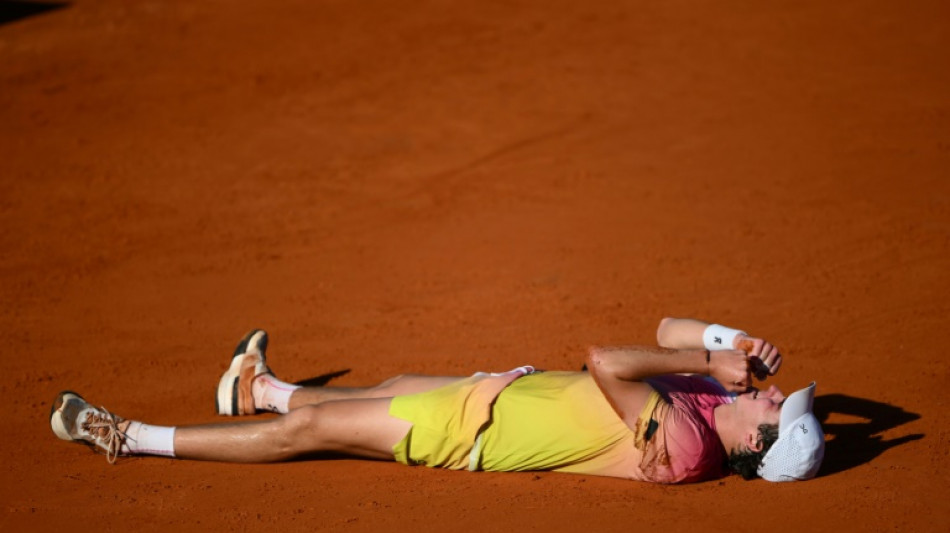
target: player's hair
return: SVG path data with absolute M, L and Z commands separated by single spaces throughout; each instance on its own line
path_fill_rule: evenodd
M 757 470 L 763 458 L 768 451 L 778 438 L 778 424 L 760 424 L 758 427 L 758 438 L 757 442 L 762 444 L 761 451 L 755 451 L 747 449 L 741 451 L 731 450 L 727 463 L 730 470 L 740 475 L 746 480 L 750 480 L 758 477 Z

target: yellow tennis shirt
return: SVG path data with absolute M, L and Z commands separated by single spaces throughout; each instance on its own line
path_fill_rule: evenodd
M 713 409 L 728 400 L 721 389 L 698 377 L 666 376 L 647 380 L 653 389 L 640 413 L 635 430 L 631 430 L 613 409 L 591 376 L 585 372 L 530 372 L 520 369 L 502 375 L 479 374 L 433 391 L 393 398 L 389 414 L 413 423 L 411 430 L 393 449 L 396 460 L 405 464 L 456 469 L 499 471 L 545 470 L 601 475 L 666 483 L 697 481 L 722 476 L 725 453 L 714 430 Z

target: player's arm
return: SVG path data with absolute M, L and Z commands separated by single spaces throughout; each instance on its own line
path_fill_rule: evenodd
M 744 332 L 690 318 L 662 318 L 657 330 L 657 342 L 662 347 L 686 350 L 709 349 L 736 349 L 744 351 L 753 358 L 753 369 L 757 378 L 762 380 L 778 371 L 782 361 L 782 357 L 777 348 L 764 339 L 751 336 Z
M 711 375 L 728 390 L 738 392 L 745 391 L 751 383 L 749 357 L 745 352 L 734 350 L 710 352 L 705 349 L 683 350 L 641 346 L 622 347 L 593 347 L 588 350 L 587 367 L 592 377 L 616 412 L 632 430 L 636 430 L 637 417 L 653 389 L 643 380 L 649 377 L 667 374 L 686 373 Z
M 690 350 L 698 350 L 705 349 L 703 341 L 703 333 L 710 324 L 699 320 L 688 318 L 676 318 L 666 317 L 661 320 L 657 329 L 657 341 L 659 346 L 667 348 Z
M 635 346 L 623 347 L 591 347 L 588 352 L 587 367 L 597 381 L 638 382 L 653 376 L 683 373 L 709 375 L 720 381 L 728 390 L 743 391 L 749 386 L 750 364 L 748 354 L 739 350 L 709 351 L 705 349 L 679 350 L 659 347 Z

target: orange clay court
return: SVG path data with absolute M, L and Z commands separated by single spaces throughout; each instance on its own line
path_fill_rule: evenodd
M 696 531 L 948 531 L 950 244 L 950 9 L 945 2 L 615 2 L 169 1 L 80 0 L 66 3 L 0 2 L 0 281 L 5 405 L 0 530 L 206 531 Z M 650 343 L 662 316 L 691 316 L 743 328 L 780 346 L 785 360 L 773 382 L 789 392 L 817 380 L 816 412 L 827 432 L 826 459 L 816 480 L 784 484 L 738 478 L 676 486 L 558 473 L 467 473 L 341 458 L 253 466 L 123 457 L 116 464 L 51 434 L 47 409 L 59 390 L 69 388 L 123 416 L 169 425 L 226 422 L 214 413 L 215 387 L 238 337 L 255 326 L 271 333 L 268 360 L 278 376 L 296 382 L 367 385 L 403 372 L 461 375 L 531 364 L 540 368 L 578 370 L 588 345 Z

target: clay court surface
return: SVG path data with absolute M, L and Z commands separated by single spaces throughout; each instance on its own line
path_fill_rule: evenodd
M 32 6 L 0 1 L 0 280 L 4 415 L 0 529 L 139 531 L 696 531 L 948 531 L 948 332 L 950 328 L 950 12 L 945 2 L 611 2 L 173 1 L 81 0 L 20 18 Z M 48 404 L 65 387 L 124 416 L 170 425 L 214 422 L 213 390 L 236 342 L 252 326 L 269 329 L 271 367 L 284 379 L 364 386 L 405 371 L 458 375 L 530 364 L 549 369 L 578 369 L 590 344 L 653 343 L 657 321 L 664 316 L 692 316 L 740 327 L 778 343 L 787 359 L 775 382 L 787 392 L 817 379 L 816 409 L 827 425 L 827 457 L 819 479 L 783 485 L 737 478 L 677 487 L 554 473 L 464 473 L 339 458 L 244 466 L 129 457 L 110 467 L 103 457 L 56 439 L 48 428 Z

